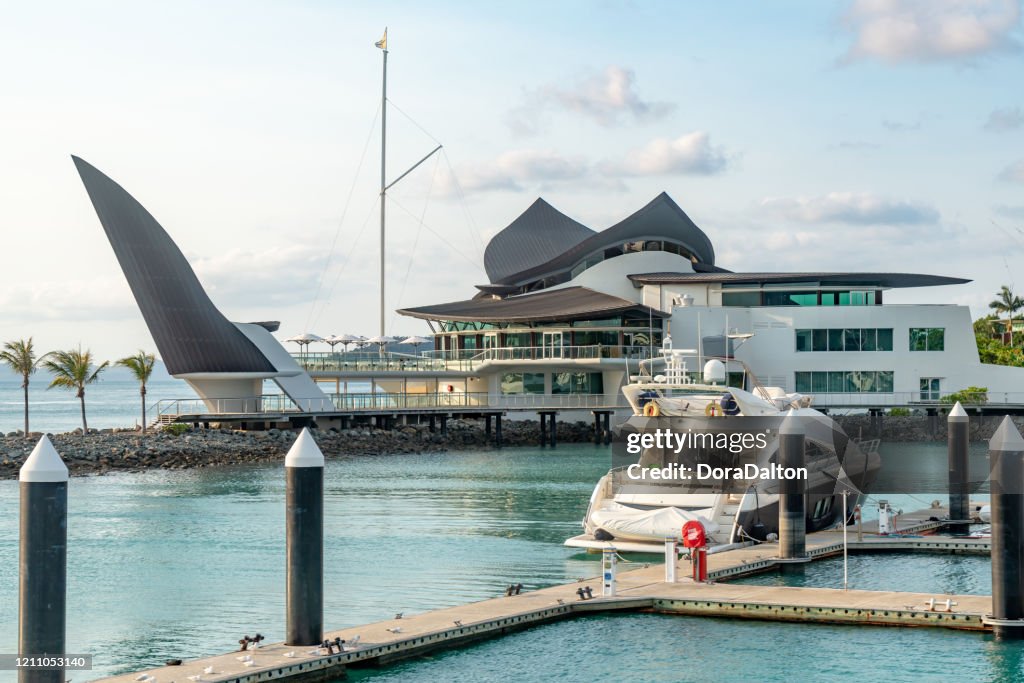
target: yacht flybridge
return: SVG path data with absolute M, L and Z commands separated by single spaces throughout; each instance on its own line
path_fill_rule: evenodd
M 646 470 L 698 472 L 698 466 L 711 473 L 710 463 L 728 461 L 736 472 L 759 472 L 776 461 L 778 427 L 785 415 L 798 418 L 806 432 L 807 502 L 807 531 L 816 531 L 840 523 L 843 490 L 851 492 L 847 510 L 852 511 L 881 466 L 876 441 L 858 442 L 850 439 L 832 419 L 811 407 L 811 397 L 760 385 L 749 370 L 745 384 L 755 387 L 753 392 L 725 385 L 725 365 L 718 359 L 705 360 L 694 351 L 666 348 L 652 366 L 663 365 L 663 373 L 634 376 L 622 390 L 633 412 L 622 426 L 619 442 L 633 444 L 640 458 L 609 471 L 595 486 L 583 523 L 584 533 L 565 542 L 570 547 L 601 548 L 612 540 L 620 551 L 660 552 L 665 538 L 680 538 L 683 524 L 693 519 L 702 522 L 713 545 L 768 540 L 778 531 L 778 486 L 754 476 L 741 481 L 694 477 L 650 480 L 643 475 Z M 762 432 L 765 438 L 756 444 L 752 439 L 726 453 L 725 461 L 716 458 L 709 449 L 700 445 L 677 452 L 639 436 L 670 432 L 679 435 L 721 435 Z M 702 377 L 694 377 L 686 364 L 691 357 L 703 366 Z

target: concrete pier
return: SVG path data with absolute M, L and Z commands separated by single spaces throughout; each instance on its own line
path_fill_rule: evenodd
M 286 483 L 286 643 L 290 645 L 315 645 L 323 641 L 323 579 L 324 457 L 308 430 L 304 428 L 287 454 L 285 461 Z
M 19 656 L 30 657 L 46 655 L 59 657 L 66 654 L 67 519 L 68 470 L 47 437 L 43 435 L 19 472 L 20 490 L 19 626 Z M 65 669 L 19 669 L 18 683 L 65 683 Z
M 806 560 L 806 479 L 782 479 L 780 483 L 779 512 L 779 557 L 784 560 L 800 562 Z M 780 468 L 803 468 L 805 464 L 805 431 L 800 421 L 791 408 L 783 420 L 779 430 L 778 464 Z
M 958 401 L 947 416 L 948 441 L 949 520 L 956 522 L 962 522 L 970 519 L 969 496 L 969 416 Z M 966 524 L 956 524 L 956 531 L 966 530 Z
M 991 439 L 989 450 L 991 473 L 991 507 L 992 607 L 991 624 L 997 637 L 1008 639 L 1024 639 L 1024 440 L 1008 415 Z

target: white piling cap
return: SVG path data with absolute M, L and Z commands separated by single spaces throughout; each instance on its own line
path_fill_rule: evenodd
M 968 421 L 969 419 L 968 415 L 961 405 L 959 401 L 958 401 L 948 414 L 947 420 L 951 422 L 955 422 Z
M 29 456 L 25 461 L 19 472 L 19 478 L 20 482 L 37 483 L 46 483 L 67 482 L 69 478 L 69 473 L 66 466 L 48 438 L 45 434 L 40 439 Z
M 1000 424 L 989 443 L 989 450 L 996 451 L 1024 452 L 1024 436 L 1023 438 L 1008 414 Z
M 787 412 L 780 426 L 779 431 L 779 435 L 800 435 L 805 434 L 805 429 L 800 419 L 795 413 L 795 409 L 790 408 Z
M 285 467 L 303 468 L 324 467 L 324 456 L 307 428 L 303 428 L 298 437 L 287 454 L 285 461 Z

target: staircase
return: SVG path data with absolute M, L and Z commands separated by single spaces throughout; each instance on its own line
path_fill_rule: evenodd
M 718 525 L 719 529 L 714 535 L 716 541 L 723 544 L 734 542 L 735 528 L 736 514 L 743 502 L 744 494 L 724 494 L 717 510 L 713 521 Z

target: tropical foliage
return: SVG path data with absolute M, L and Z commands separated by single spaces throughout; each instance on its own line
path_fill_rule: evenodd
M 26 437 L 30 433 L 29 424 L 29 390 L 30 378 L 37 368 L 39 361 L 35 355 L 32 338 L 6 342 L 0 352 L 0 361 L 8 365 L 13 372 L 21 376 L 24 395 L 24 433 Z
M 996 299 L 989 303 L 989 308 L 993 310 L 998 314 L 1007 316 L 1007 324 L 1006 328 L 1009 333 L 1009 344 L 1013 346 L 1013 319 L 1016 312 L 1024 308 L 1024 299 L 1014 294 L 1011 288 L 1004 284 L 997 295 Z
M 155 356 L 139 350 L 135 355 L 119 359 L 115 364 L 126 368 L 131 371 L 133 375 L 140 385 L 141 407 L 141 413 L 142 421 L 141 425 L 142 433 L 145 434 L 147 422 L 146 417 L 146 399 L 147 391 L 146 386 L 152 374 L 155 363 Z
M 954 404 L 958 402 L 962 404 L 977 405 L 987 403 L 988 399 L 987 393 L 988 387 L 979 387 L 971 386 L 967 388 L 950 394 L 941 398 L 939 402 L 949 404 Z
M 80 399 L 83 436 L 88 433 L 85 403 L 85 392 L 86 386 L 96 381 L 101 373 L 110 365 L 108 360 L 97 366 L 94 363 L 91 351 L 79 349 L 64 351 L 52 351 L 42 358 L 42 366 L 52 374 L 53 378 L 48 388 L 58 387 L 76 391 L 76 396 Z

